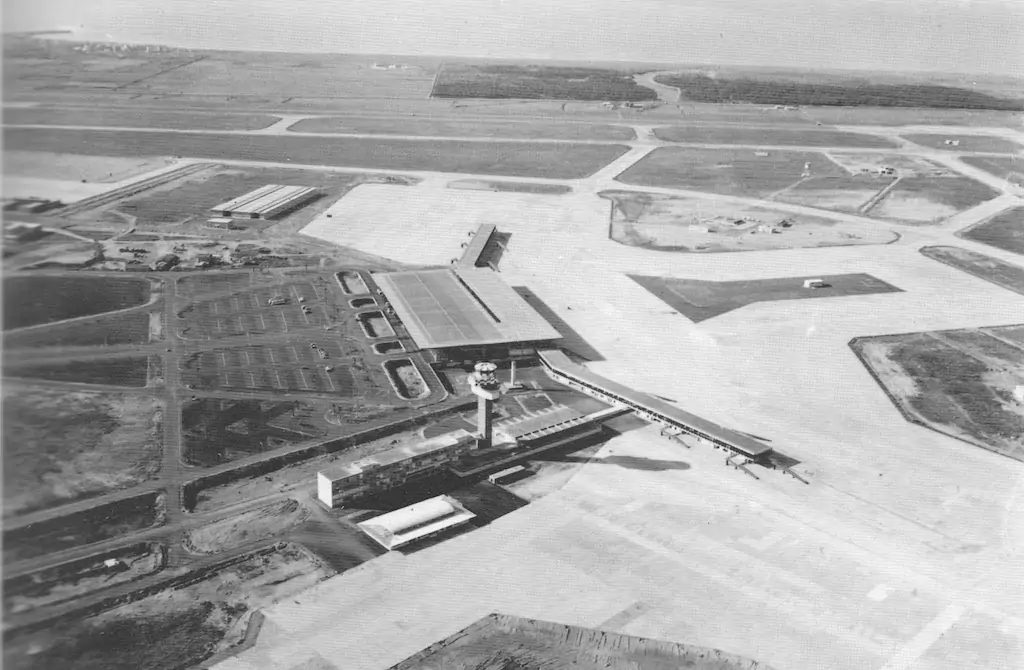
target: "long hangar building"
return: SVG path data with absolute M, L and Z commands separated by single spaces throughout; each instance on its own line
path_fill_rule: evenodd
M 499 274 L 489 269 L 463 266 L 450 268 L 392 272 L 373 274 L 375 282 L 418 348 L 427 352 L 435 365 L 471 365 L 481 360 L 502 361 L 533 358 L 538 350 L 547 348 L 562 337 L 524 298 L 502 280 Z

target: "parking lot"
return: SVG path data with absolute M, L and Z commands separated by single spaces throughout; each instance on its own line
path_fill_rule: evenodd
M 315 349 L 309 345 L 310 340 L 306 339 L 277 343 L 217 349 L 191 354 L 181 360 L 182 383 L 192 388 L 205 391 L 232 390 L 281 391 L 288 393 L 327 393 L 343 397 L 353 397 L 358 393 L 352 367 L 362 365 L 361 356 L 350 348 L 345 348 L 335 339 L 320 338 Z
M 233 294 L 196 302 L 178 313 L 178 317 L 189 322 L 179 327 L 178 332 L 183 339 L 191 341 L 204 341 L 250 334 L 255 335 L 286 333 L 297 330 L 323 326 L 331 322 L 331 313 L 337 309 L 328 303 L 328 289 L 308 280 L 259 287 Z

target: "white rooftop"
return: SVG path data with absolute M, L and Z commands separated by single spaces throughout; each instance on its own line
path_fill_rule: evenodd
M 476 516 L 455 499 L 446 495 L 440 495 L 357 524 L 361 530 L 386 549 L 391 550 L 432 534 L 467 522 Z

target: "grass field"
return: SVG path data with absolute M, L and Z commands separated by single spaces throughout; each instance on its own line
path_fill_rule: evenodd
M 804 179 L 798 182 L 788 189 L 775 195 L 774 199 L 784 202 L 807 205 L 829 210 L 854 213 L 859 212 L 867 206 L 875 196 L 892 183 L 892 178 L 869 174 L 855 174 L 846 176 L 834 176 Z
M 697 252 L 708 253 L 863 244 L 882 244 L 894 241 L 898 237 L 895 233 L 877 225 L 834 221 L 824 218 L 705 200 L 682 198 L 630 191 L 606 191 L 599 194 L 613 202 L 610 238 L 624 245 L 674 252 Z
M 933 223 L 975 206 L 998 196 L 1000 194 L 983 183 L 964 177 L 943 177 L 937 178 L 911 177 L 901 179 L 881 201 L 871 209 L 871 215 L 878 218 L 892 219 L 910 223 Z
M 322 418 L 329 408 L 326 403 L 290 400 L 200 398 L 182 404 L 181 420 L 185 462 L 191 465 L 210 466 L 224 463 L 298 443 L 325 437 L 330 427 Z
M 304 521 L 309 515 L 309 510 L 299 504 L 297 500 L 287 499 L 242 512 L 243 513 L 207 524 L 186 532 L 183 542 L 188 550 L 196 553 L 211 554 L 229 550 L 285 533 L 294 526 Z
M 142 495 L 105 504 L 86 510 L 17 528 L 5 530 L 3 534 L 3 556 L 6 563 L 38 558 L 47 554 L 114 538 L 161 523 L 163 519 L 165 499 L 164 493 L 151 492 Z
M 1024 208 L 1015 208 L 1000 213 L 991 218 L 960 233 L 961 236 L 981 243 L 1018 254 L 1024 255 Z
M 837 275 L 818 275 L 814 277 L 797 277 L 721 282 L 632 275 L 628 276 L 671 307 L 695 323 L 700 322 L 756 302 L 865 295 L 893 292 L 901 290 L 866 273 Z M 824 280 L 826 286 L 818 289 L 802 288 L 803 281 L 812 278 Z
M 456 140 L 420 141 L 343 138 L 269 136 L 238 136 L 206 134 L 49 129 L 20 129 L 4 131 L 4 148 L 22 151 L 73 152 L 77 154 L 127 156 L 171 154 L 197 158 L 249 160 L 374 169 L 437 171 L 494 175 L 568 179 L 588 176 L 626 152 L 629 148 L 619 145 L 550 144 L 461 142 Z
M 191 583 L 181 579 L 179 586 L 166 589 L 142 599 L 68 624 L 57 634 L 52 631 L 16 635 L 5 641 L 4 667 L 20 670 L 47 670 L 51 668 L 72 667 L 82 670 L 179 670 L 192 667 L 214 654 L 242 641 L 249 613 L 312 586 L 331 573 L 307 553 L 292 544 L 234 562 Z
M 491 614 L 453 635 L 398 663 L 390 670 L 425 670 L 429 668 L 444 668 L 450 670 L 475 670 L 481 668 L 573 668 L 577 670 L 669 670 L 673 668 L 689 668 L 693 670 L 745 670 L 756 668 L 771 670 L 770 666 L 726 652 L 666 641 L 646 639 L 605 630 L 586 628 L 499 614 Z M 637 615 L 643 614 L 643 605 L 636 603 Z
M 905 414 L 935 430 L 1018 460 L 1024 460 L 1024 417 L 1010 394 L 1016 386 L 1024 383 L 1024 351 L 1004 344 L 978 330 L 907 334 L 855 339 L 850 345 Z
M 817 152 L 775 151 L 764 157 L 757 157 L 751 149 L 700 149 L 664 147 L 653 151 L 617 177 L 618 181 L 635 185 L 685 189 L 742 196 L 765 197 L 797 182 L 803 173 L 805 164 L 809 163 L 812 177 L 839 177 L 848 176 L 847 172 Z
M 1010 184 L 1020 187 L 1024 187 L 1024 161 L 1019 157 L 997 157 L 966 156 L 959 158 L 962 162 L 985 171 L 1006 181 Z
M 106 346 L 124 344 L 142 344 L 150 342 L 151 326 L 151 313 L 141 310 L 127 314 L 101 317 L 65 324 L 58 323 L 42 328 L 5 334 L 3 338 L 4 347 L 10 349 L 19 348 L 90 346 Z
M 399 119 L 346 117 L 319 117 L 301 120 L 289 127 L 289 131 L 316 133 L 360 133 L 394 135 L 425 136 L 480 137 L 514 139 L 593 140 L 624 141 L 635 139 L 635 133 L 631 127 L 602 124 L 553 122 L 517 123 L 417 117 Z
M 277 123 L 278 117 L 262 114 L 216 114 L 138 109 L 52 109 L 38 108 L 28 109 L 11 109 L 4 112 L 4 123 L 8 125 L 101 126 L 162 129 L 205 130 L 258 130 Z
M 652 89 L 638 85 L 629 71 L 571 66 L 518 65 L 514 64 L 491 65 L 460 63 L 446 63 L 437 76 L 431 95 L 442 98 L 505 98 L 608 101 L 633 101 L 658 100 L 657 93 Z
M 150 298 L 150 284 L 148 280 L 113 277 L 89 277 L 80 275 L 71 277 L 59 276 L 14 276 L 6 278 L 3 283 L 3 325 L 5 330 L 30 326 L 133 307 L 144 304 Z
M 681 74 L 676 75 L 660 75 L 655 79 L 658 83 L 679 88 L 685 100 L 710 103 L 737 102 L 772 105 L 800 105 L 853 107 L 857 106 L 1011 110 L 1016 111 L 1024 110 L 1024 101 L 1007 99 L 968 89 L 939 85 L 871 83 L 832 83 L 762 78 L 717 76 L 713 78 L 698 74 Z
M 1003 153 L 1012 154 L 1024 150 L 1024 146 L 1002 138 L 984 135 L 960 134 L 941 135 L 937 134 L 905 134 L 901 136 L 914 143 L 936 149 L 958 152 L 972 152 Z M 944 144 L 948 140 L 956 140 L 960 143 L 956 146 Z
M 840 131 L 766 127 L 760 128 L 746 127 L 682 126 L 656 128 L 653 133 L 663 141 L 687 143 L 802 146 L 879 148 L 896 147 L 895 143 L 885 138 L 872 135 Z
M 151 367 L 159 376 L 161 368 L 160 356 L 130 356 L 100 360 L 70 360 L 58 363 L 44 363 L 29 365 L 7 364 L 5 375 L 13 377 L 90 384 L 98 384 L 131 387 L 146 387 Z
M 9 615 L 82 597 L 96 591 L 138 579 L 161 569 L 165 561 L 164 548 L 158 543 L 139 543 L 128 547 L 104 552 L 49 568 L 15 577 L 4 582 L 4 612 Z M 106 559 L 117 559 L 125 569 L 109 569 L 103 564 Z
M 1024 325 L 1016 325 L 1012 326 L 995 327 L 987 329 L 988 331 L 1003 339 L 1009 340 L 1024 348 Z
M 928 257 L 946 264 L 1012 291 L 1024 295 L 1024 267 L 1008 263 L 998 259 L 957 247 L 947 246 L 929 246 L 920 248 L 921 253 Z
M 145 395 L 98 392 L 67 392 L 8 382 L 3 389 L 3 494 L 5 518 L 118 489 L 128 488 L 153 477 L 159 469 L 162 450 L 162 403 Z

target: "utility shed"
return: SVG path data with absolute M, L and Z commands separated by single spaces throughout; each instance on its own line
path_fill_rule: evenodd
M 319 189 L 312 187 L 269 184 L 260 188 L 216 206 L 211 210 L 220 217 L 237 218 L 268 219 L 303 205 L 319 195 Z

